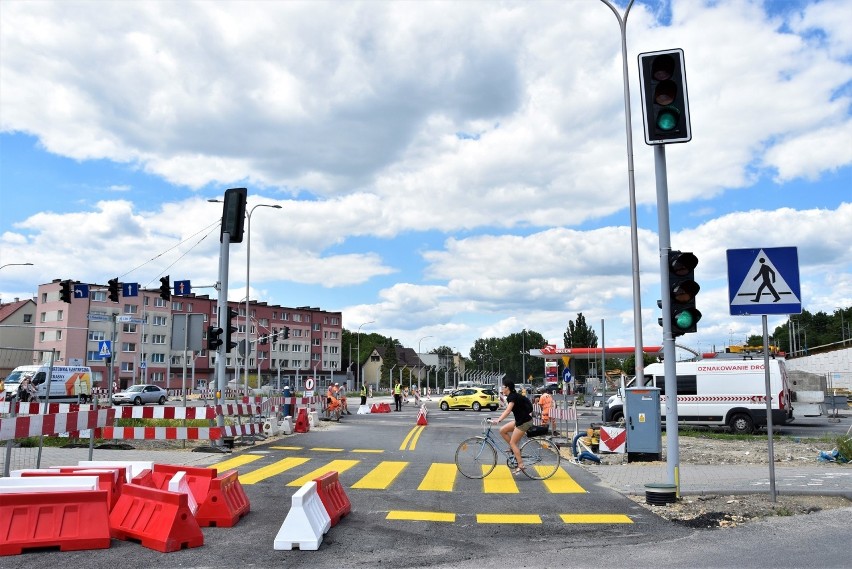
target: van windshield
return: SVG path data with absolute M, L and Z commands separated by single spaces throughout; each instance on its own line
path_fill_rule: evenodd
M 5 380 L 5 384 L 10 384 L 14 383 L 16 384 L 21 382 L 24 372 L 17 371 L 10 374 Z

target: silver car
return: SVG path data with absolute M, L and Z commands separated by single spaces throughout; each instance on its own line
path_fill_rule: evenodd
M 143 384 L 138 385 L 133 385 L 120 392 L 113 394 L 112 401 L 114 405 L 127 404 L 142 405 L 148 403 L 157 403 L 163 406 L 168 398 L 167 391 L 157 385 Z

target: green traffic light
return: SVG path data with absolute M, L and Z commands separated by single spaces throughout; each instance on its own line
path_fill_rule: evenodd
M 680 116 L 679 112 L 674 106 L 669 106 L 662 109 L 657 116 L 656 124 L 659 129 L 663 131 L 671 131 L 677 126 Z
M 689 310 L 679 312 L 675 315 L 674 320 L 675 325 L 681 330 L 686 330 L 692 327 L 694 323 L 694 316 Z

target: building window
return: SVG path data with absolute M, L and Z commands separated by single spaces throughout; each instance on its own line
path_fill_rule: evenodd
M 291 346 L 291 351 L 294 352 L 301 352 L 302 350 L 302 345 L 298 344 L 295 344 Z
M 91 350 L 87 352 L 87 361 L 95 361 L 100 360 L 99 355 L 99 351 L 97 350 Z
M 318 353 L 314 353 L 313 355 L 312 353 L 311 359 L 315 361 L 319 361 L 321 357 L 322 356 Z
M 121 346 L 122 346 L 122 352 L 126 352 L 130 353 L 136 351 L 136 345 L 135 343 L 127 342 L 123 342 Z
M 47 303 L 47 293 L 42 293 L 41 302 L 42 304 Z
M 62 330 L 57 330 L 55 335 L 55 339 L 56 341 L 60 341 L 62 338 Z
M 30 314 L 24 314 L 23 317 L 23 323 L 32 323 L 32 315 Z
M 152 363 L 160 364 L 165 363 L 165 354 L 163 353 L 153 353 L 149 355 Z
M 283 312 L 281 315 L 281 319 L 284 321 L 289 321 L 290 319 L 290 315 L 289 313 Z
M 44 331 L 40 331 L 39 334 L 39 342 L 44 342 L 45 340 L 45 333 Z
M 155 316 L 154 315 L 152 324 L 155 326 L 166 326 L 167 321 L 167 317 L 163 316 Z
M 155 299 L 155 307 L 164 308 L 167 306 L 167 301 L 162 298 L 158 297 L 156 298 Z
M 88 341 L 101 341 L 105 340 L 105 331 L 93 330 L 89 330 L 88 337 Z
M 318 324 L 313 324 L 312 329 L 313 327 L 313 331 L 317 332 L 321 331 L 321 325 L 317 323 Z
M 172 311 L 182 311 L 182 304 L 184 303 L 177 301 L 173 301 L 172 304 Z
M 95 302 L 104 302 L 108 299 L 105 291 L 92 291 L 90 295 L 91 300 Z
M 57 313 L 57 321 L 62 321 L 64 318 L 64 314 L 63 310 L 58 310 Z
M 301 322 L 302 320 L 302 315 L 297 313 L 293 315 L 293 321 L 296 322 Z
M 122 329 L 124 333 L 136 333 L 137 331 L 137 324 L 136 324 L 127 323 L 123 324 Z
M 320 338 L 316 338 L 312 340 L 312 344 L 315 346 L 321 346 L 321 340 Z
M 166 335 L 164 334 L 153 334 L 152 337 L 152 343 L 154 344 L 158 344 L 162 345 L 166 344 Z
M 160 383 L 164 382 L 164 372 L 153 372 L 149 374 L 148 373 L 149 380 L 153 382 Z
M 177 355 L 173 355 L 172 357 L 171 355 L 171 364 L 174 365 L 180 365 L 182 364 L 182 360 L 181 356 Z
M 136 314 L 139 306 L 130 304 L 125 304 L 123 308 L 124 315 L 125 314 Z
M 134 363 L 132 362 L 121 362 L 121 372 L 133 372 L 134 370 Z

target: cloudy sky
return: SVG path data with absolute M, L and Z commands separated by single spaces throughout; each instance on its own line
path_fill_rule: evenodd
M 248 187 L 248 207 L 276 203 L 282 209 L 252 208 L 250 298 L 287 306 L 308 305 L 343 311 L 346 328 L 380 332 L 424 351 L 446 344 L 466 353 L 476 339 L 533 329 L 560 345 L 567 323 L 581 311 L 610 347 L 634 345 L 629 195 L 620 33 L 615 15 L 601 0 L 470 2 L 258 2 L 0 1 L 0 264 L 32 262 L 33 266 L 6 266 L 0 274 L 0 298 L 33 296 L 39 284 L 58 278 L 105 284 L 110 277 L 156 289 L 160 275 L 192 282 L 196 293 L 213 295 L 218 266 L 220 205 L 207 202 L 231 187 Z M 645 145 L 639 100 L 637 53 L 680 47 L 685 51 L 693 140 L 666 147 L 672 245 L 698 256 L 700 332 L 680 339 L 698 350 L 720 349 L 761 331 L 760 317 L 729 316 L 726 249 L 797 246 L 804 308 L 814 313 L 852 304 L 852 0 L 636 0 L 627 22 L 643 335 L 645 345 L 658 345 L 659 251 L 653 148 Z M 231 247 L 230 300 L 246 295 L 246 242 Z M 787 318 L 770 317 L 770 329 Z

